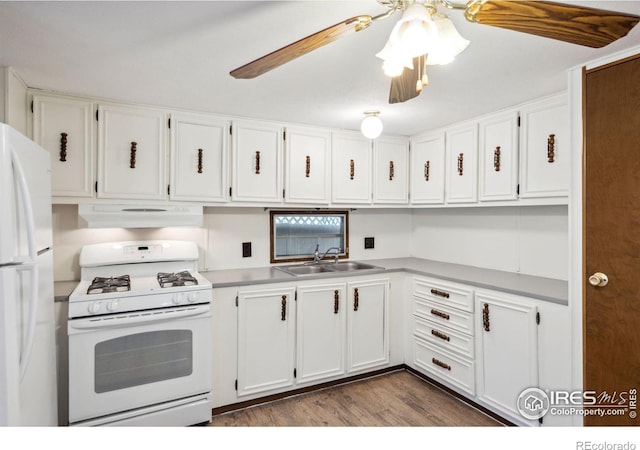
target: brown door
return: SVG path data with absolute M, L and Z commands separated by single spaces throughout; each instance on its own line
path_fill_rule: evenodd
M 640 418 L 635 418 L 640 406 L 635 411 L 627 398 L 640 388 L 640 55 L 584 73 L 585 124 L 584 177 L 584 250 L 585 254 L 584 299 L 584 389 L 611 395 L 610 399 L 599 398 L 598 404 L 609 403 L 617 406 L 626 397 L 621 409 L 627 408 L 623 415 L 585 416 L 584 425 L 640 425 Z M 609 278 L 605 286 L 593 286 L 602 280 L 592 275 L 602 273 Z

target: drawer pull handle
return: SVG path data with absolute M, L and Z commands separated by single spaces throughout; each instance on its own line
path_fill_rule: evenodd
M 201 174 L 202 172 L 203 174 L 203 149 L 199 148 L 201 149 L 198 149 L 198 156 L 197 173 Z
M 394 163 L 393 161 L 389 161 L 389 181 L 392 181 L 394 177 Z
M 359 305 L 359 293 L 358 288 L 354 288 L 354 311 L 358 311 Z
M 482 315 L 483 313 L 483 327 L 484 331 L 489 332 L 490 330 L 490 320 L 489 309 L 489 305 L 488 303 L 484 303 L 483 308 Z
M 67 145 L 68 141 L 67 138 L 68 134 L 64 132 L 61 133 L 60 144 L 60 148 L 59 161 L 64 162 L 66 162 L 67 152 Z
M 255 154 L 255 174 L 260 174 L 260 151 L 256 151 Z
M 424 167 L 424 173 L 425 181 L 428 182 L 430 177 L 430 161 L 426 161 Z
M 355 162 L 352 158 L 350 161 L 350 180 L 354 180 L 355 172 Z
M 130 155 L 130 167 L 131 169 L 135 169 L 136 165 L 137 142 L 133 141 L 135 142 L 131 142 Z
M 436 358 L 432 358 L 432 363 L 445 369 L 451 371 L 451 366 L 441 361 Z
M 447 335 L 441 332 L 434 329 L 432 329 L 431 332 L 431 334 L 439 338 L 448 342 L 450 341 L 450 337 Z
M 554 163 L 555 159 L 555 134 L 550 134 L 548 138 L 547 147 L 547 153 L 548 163 Z
M 494 169 L 497 173 L 498 172 L 500 171 L 501 159 L 501 147 L 499 146 L 498 145 L 494 151 Z
M 460 153 L 458 157 L 458 169 L 457 167 L 458 174 L 459 176 L 463 176 L 464 166 L 464 154 L 462 153 Z
M 442 318 L 446 320 L 449 320 L 450 318 L 449 314 L 447 314 L 436 309 L 431 309 L 431 314 Z
M 435 289 L 431 289 L 430 292 L 434 295 L 445 298 L 449 298 L 450 296 L 451 295 L 447 292 Z
M 335 290 L 334 293 L 334 314 L 338 314 L 339 308 L 339 290 Z
M 305 167 L 305 177 L 308 178 L 310 177 L 311 163 L 311 159 L 309 155 L 306 156 Z
M 286 319 L 286 311 L 287 301 L 287 297 L 286 295 L 282 295 L 281 306 L 281 321 L 285 321 Z

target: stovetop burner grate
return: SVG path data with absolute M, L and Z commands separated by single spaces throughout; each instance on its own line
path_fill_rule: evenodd
M 131 288 L 130 277 L 128 274 L 115 277 L 95 277 L 87 290 L 87 294 L 94 294 L 129 291 Z
M 163 288 L 167 287 L 188 286 L 197 285 L 198 283 L 197 279 L 187 271 L 183 271 L 175 273 L 169 273 L 161 272 L 157 274 L 158 284 Z

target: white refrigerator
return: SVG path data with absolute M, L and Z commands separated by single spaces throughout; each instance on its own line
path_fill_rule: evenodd
M 51 208 L 51 168 L 50 153 L 7 125 L 0 124 L 0 222 L 0 426 L 58 426 L 57 412 L 55 322 L 54 307 Z

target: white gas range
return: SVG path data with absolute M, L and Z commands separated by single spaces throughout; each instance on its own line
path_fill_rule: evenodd
M 127 241 L 83 246 L 80 256 L 81 280 L 69 298 L 69 419 L 71 425 L 150 425 L 155 426 L 188 425 L 211 421 L 211 315 L 212 287 L 210 282 L 197 272 L 198 249 L 195 243 L 186 241 Z

